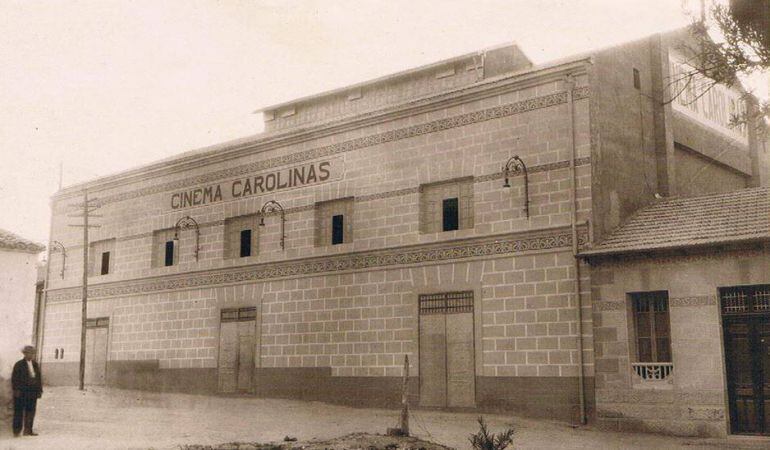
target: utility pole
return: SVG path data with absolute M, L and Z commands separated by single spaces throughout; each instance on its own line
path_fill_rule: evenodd
M 83 227 L 83 262 L 82 285 L 81 331 L 81 339 L 79 369 L 79 389 L 84 391 L 85 362 L 86 347 L 87 300 L 88 280 L 88 263 L 89 241 L 88 233 L 89 227 L 98 228 L 100 225 L 89 225 L 89 216 L 94 217 L 101 217 L 91 213 L 100 206 L 96 199 L 89 200 L 87 190 L 84 190 L 84 202 L 73 206 L 83 206 L 82 215 L 69 215 L 69 217 L 83 217 L 83 224 L 71 225 L 69 226 Z

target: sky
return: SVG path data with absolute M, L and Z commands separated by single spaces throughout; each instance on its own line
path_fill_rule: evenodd
M 60 167 L 64 187 L 142 165 L 190 150 L 262 132 L 262 119 L 256 109 L 504 43 L 516 42 L 536 64 L 686 25 L 690 20 L 683 8 L 697 7 L 697 0 L 473 0 L 416 0 L 148 1 L 0 1 L 0 227 L 40 243 L 47 243 L 50 219 L 49 199 L 59 188 Z

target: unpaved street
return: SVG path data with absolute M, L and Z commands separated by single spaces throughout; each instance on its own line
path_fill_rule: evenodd
M 357 409 L 320 403 L 273 399 L 233 398 L 179 394 L 165 394 L 97 388 L 83 392 L 71 387 L 48 388 L 39 405 L 36 426 L 39 437 L 13 438 L 6 423 L 0 433 L 0 448 L 4 449 L 171 448 L 184 444 L 216 444 L 236 441 L 253 442 L 281 441 L 287 435 L 303 440 L 314 438 L 327 439 L 354 432 L 384 433 L 387 427 L 396 426 L 399 411 L 375 409 Z M 565 424 L 498 415 L 484 415 L 491 429 L 497 432 L 511 424 L 516 428 L 515 449 L 685 448 L 690 449 L 743 448 L 770 448 L 770 442 L 749 438 L 735 438 L 725 441 L 665 437 L 656 435 L 609 433 L 588 429 L 573 429 Z M 476 414 L 429 411 L 412 411 L 411 424 L 413 433 L 421 438 L 457 448 L 468 448 L 467 436 L 477 430 Z

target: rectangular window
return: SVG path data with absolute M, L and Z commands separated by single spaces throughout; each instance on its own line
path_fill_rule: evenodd
M 632 308 L 636 338 L 637 362 L 663 363 L 672 361 L 670 336 L 670 327 L 668 303 L 668 293 L 664 291 L 656 291 L 631 294 Z
M 153 232 L 153 240 L 152 267 L 159 267 L 172 266 L 178 264 L 180 251 L 180 244 L 175 244 L 174 238 L 175 234 L 175 230 L 172 228 L 169 229 L 157 230 Z
M 244 229 L 246 230 L 241 230 L 240 235 L 240 257 L 246 257 L 251 256 L 251 248 L 252 230 L 248 229 Z
M 240 258 L 253 256 L 258 253 L 258 237 L 259 233 L 258 220 L 256 213 L 242 216 L 232 217 L 225 220 L 225 231 L 223 254 L 225 258 Z
M 429 184 L 420 186 L 420 232 L 425 233 L 431 233 L 474 228 L 474 203 L 473 180 L 472 176 L 464 178 Z
M 459 203 L 457 198 L 443 199 L 442 209 L 443 223 L 443 231 L 450 231 L 459 229 L 459 214 L 458 207 Z
M 640 74 L 638 69 L 634 68 L 633 71 L 633 80 L 634 88 L 638 90 L 642 89 L 641 88 Z
M 353 217 L 354 197 L 346 198 L 316 203 L 315 208 L 315 246 L 320 247 L 334 245 L 351 243 L 353 239 Z
M 334 215 L 332 218 L 332 236 L 331 241 L 332 245 L 335 245 L 343 243 L 344 233 L 344 226 L 343 228 L 344 220 L 344 216 L 340 214 L 341 215 Z
M 89 268 L 88 266 L 89 276 L 95 276 L 106 275 L 114 272 L 114 259 L 111 255 L 115 252 L 116 240 L 114 239 L 108 239 L 104 240 L 94 241 L 89 244 Z
M 174 266 L 174 240 L 170 240 L 165 242 L 165 247 L 164 266 Z
M 109 273 L 110 253 L 109 251 L 105 251 L 107 252 L 102 252 L 101 259 L 101 268 L 100 273 L 101 275 L 105 275 Z

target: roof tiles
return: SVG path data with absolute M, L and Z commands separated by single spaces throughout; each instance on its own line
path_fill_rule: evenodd
M 31 253 L 38 253 L 46 248 L 45 246 L 23 238 L 8 231 L 0 229 L 0 250 L 5 249 L 23 251 Z
M 770 188 L 754 188 L 731 192 L 697 197 L 665 199 L 642 209 L 600 243 L 581 253 L 585 255 L 619 253 L 702 245 L 710 245 L 751 240 L 770 239 Z

